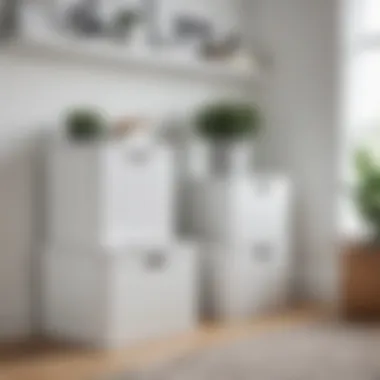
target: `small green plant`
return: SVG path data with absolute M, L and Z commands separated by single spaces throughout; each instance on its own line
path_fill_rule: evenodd
M 380 163 L 372 156 L 370 151 L 362 148 L 356 153 L 355 162 L 358 179 L 358 183 L 356 191 L 356 201 L 358 210 L 372 229 L 374 236 L 374 241 L 378 246 L 380 243 Z
M 65 123 L 66 129 L 67 134 L 70 140 L 77 141 L 92 141 L 97 140 L 103 137 L 105 133 L 106 129 L 105 124 L 105 120 L 102 114 L 99 110 L 95 109 L 85 108 L 78 108 L 71 111 L 67 114 Z
M 113 22 L 113 29 L 115 34 L 120 36 L 124 36 L 130 33 L 133 27 L 137 24 L 140 19 L 140 17 L 139 13 L 135 10 L 130 9 L 126 9 L 121 11 L 115 15 Z
M 219 102 L 204 106 L 197 114 L 195 124 L 197 132 L 206 139 L 214 141 L 231 141 L 242 140 L 246 138 L 254 137 L 259 131 L 260 127 L 260 112 L 258 107 L 247 103 L 231 102 Z

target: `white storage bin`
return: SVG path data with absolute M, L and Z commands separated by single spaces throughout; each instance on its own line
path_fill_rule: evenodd
M 214 242 L 239 243 L 247 243 L 263 238 L 282 240 L 284 245 L 288 244 L 290 220 L 289 216 L 290 196 L 290 188 L 287 180 L 280 178 L 238 177 L 233 179 L 219 179 L 211 178 L 197 179 L 193 178 L 188 181 L 190 189 L 188 193 L 189 234 L 205 241 Z
M 62 140 L 52 144 L 48 167 L 48 240 L 55 243 L 112 246 L 137 241 L 153 241 L 157 243 L 171 241 L 174 230 L 174 162 L 171 150 L 165 147 L 150 145 L 136 147 L 114 142 L 95 144 L 70 143 Z
M 286 248 L 274 242 L 261 242 L 245 245 L 203 244 L 200 252 L 202 263 L 201 288 L 202 299 L 201 306 L 203 315 L 213 319 L 230 321 L 247 319 L 265 313 L 279 311 L 287 305 L 291 283 L 289 257 L 285 260 Z
M 289 244 L 292 231 L 291 227 L 292 223 L 291 210 L 292 197 L 290 181 L 283 177 L 262 177 L 253 177 L 251 186 L 252 194 L 252 206 L 250 210 L 251 223 L 244 225 L 248 228 L 243 230 L 246 236 L 254 236 L 256 240 L 265 239 L 270 239 L 281 240 L 285 246 Z
M 59 247 L 51 248 L 44 257 L 43 284 L 43 317 L 45 333 L 50 337 L 64 341 L 104 348 L 131 344 L 143 340 L 166 336 L 194 328 L 197 322 L 196 253 L 192 246 L 173 246 L 167 247 L 129 247 L 97 251 Z

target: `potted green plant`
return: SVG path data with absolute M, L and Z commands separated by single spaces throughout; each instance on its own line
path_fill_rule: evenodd
M 124 41 L 131 37 L 131 33 L 138 23 L 140 19 L 140 15 L 136 10 L 130 9 L 124 9 L 117 13 L 114 17 L 112 24 L 112 34 L 118 39 Z
M 66 133 L 69 140 L 78 142 L 95 141 L 103 138 L 105 134 L 106 130 L 106 124 L 105 119 L 103 115 L 99 110 L 90 108 L 77 108 L 68 112 L 66 116 L 65 123 Z
M 380 163 L 371 152 L 369 148 L 362 148 L 357 151 L 355 159 L 356 163 L 356 169 L 358 182 L 357 183 L 355 195 L 357 208 L 367 225 L 371 236 L 371 246 L 376 248 L 378 252 L 380 249 Z
M 236 173 L 246 169 L 249 164 L 253 148 L 253 140 L 259 131 L 261 126 L 260 110 L 258 106 L 243 102 L 229 101 L 222 101 L 206 105 L 201 108 L 197 114 L 195 124 L 197 134 L 207 141 L 208 146 L 211 170 L 223 175 Z

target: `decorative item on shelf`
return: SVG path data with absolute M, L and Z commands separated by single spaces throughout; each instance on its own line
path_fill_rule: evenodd
M 154 152 L 157 146 L 156 142 L 157 142 L 154 129 L 154 123 L 149 119 L 142 117 L 136 117 L 128 116 L 120 119 L 110 128 L 110 137 L 115 141 L 121 142 L 124 148 L 128 152 L 126 156 L 130 161 L 140 165 L 148 163 Z
M 161 27 L 158 16 L 160 13 L 161 4 L 161 0 L 142 0 L 144 13 L 144 18 L 147 24 L 147 42 L 150 47 L 160 47 L 166 44 L 165 37 L 163 36 Z
M 77 108 L 67 113 L 65 124 L 67 136 L 70 141 L 81 142 L 90 142 L 97 141 L 105 137 L 106 133 L 106 124 L 105 119 L 101 111 L 97 109 L 87 108 Z
M 367 225 L 371 237 L 370 241 L 374 251 L 380 252 L 380 162 L 371 153 L 369 149 L 365 148 L 360 148 L 355 157 L 358 180 L 356 191 L 356 203 L 359 211 Z
M 44 38 L 50 35 L 53 29 L 55 30 L 59 24 L 56 19 L 56 5 L 54 2 L 46 0 L 37 0 L 23 1 L 19 0 L 20 2 L 18 17 L 18 28 L 17 32 L 28 37 Z
M 195 122 L 196 130 L 200 136 L 204 138 L 208 143 L 210 162 L 210 168 L 215 174 L 224 176 L 244 172 L 249 168 L 253 148 L 252 139 L 259 132 L 261 124 L 260 110 L 258 106 L 242 102 L 232 101 L 222 101 L 204 106 L 198 113 Z
M 200 47 L 200 53 L 201 57 L 207 60 L 215 60 L 222 61 L 227 60 L 233 57 L 237 53 L 241 46 L 241 36 L 235 33 L 232 33 L 228 35 L 221 38 L 216 38 L 208 39 L 204 40 Z
M 179 15 L 174 22 L 174 32 L 176 40 L 183 41 L 203 41 L 211 39 L 213 35 L 214 31 L 213 26 L 210 21 L 204 18 L 197 17 L 189 15 Z
M 18 21 L 20 1 L 16 0 L 0 0 L 0 41 L 7 38 L 12 37 L 16 31 L 18 26 Z
M 173 53 L 184 59 L 192 60 L 197 59 L 199 47 L 205 39 L 210 39 L 214 32 L 212 24 L 206 18 L 189 14 L 184 14 L 176 16 L 170 23 L 170 31 L 168 32 L 167 43 L 167 47 L 170 43 L 173 49 Z
M 122 139 L 130 136 L 138 130 L 145 127 L 144 126 L 144 122 L 141 118 L 133 117 L 125 117 L 121 119 L 120 119 L 114 123 L 113 127 L 111 128 L 110 135 L 115 138 L 118 139 Z
M 99 12 L 99 0 L 81 0 L 76 3 L 67 9 L 66 14 L 66 22 L 69 29 L 75 34 L 79 36 L 88 37 L 100 36 L 100 35 L 104 34 L 106 28 L 102 19 Z
M 230 61 L 231 65 L 232 66 L 238 69 L 245 70 L 248 72 L 256 72 L 259 70 L 257 62 L 255 58 L 247 49 L 242 49 L 241 47 L 234 55 L 231 59 Z
M 112 36 L 118 40 L 124 42 L 130 39 L 132 33 L 134 29 L 141 19 L 141 15 L 137 10 L 133 9 L 123 9 L 115 14 L 111 23 L 111 28 L 110 26 Z
M 264 46 L 261 42 L 253 40 L 250 44 L 250 50 L 254 55 L 254 63 L 256 64 L 257 68 L 262 69 L 268 70 L 273 68 L 275 63 L 274 56 L 273 52 L 270 51 L 267 46 Z
M 177 148 L 182 149 L 193 137 L 193 131 L 185 121 L 185 118 L 178 115 L 172 115 L 167 117 L 162 121 L 157 130 L 157 138 Z

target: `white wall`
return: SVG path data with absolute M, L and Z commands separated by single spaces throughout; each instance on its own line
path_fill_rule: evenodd
M 340 17 L 339 12 L 340 0 L 258 0 L 252 3 L 251 14 L 256 17 L 252 20 L 252 38 L 257 46 L 263 47 L 270 60 L 267 70 L 266 108 L 267 132 L 262 147 L 264 161 L 263 165 L 288 172 L 294 181 L 296 194 L 296 244 L 298 276 L 295 286 L 301 296 L 305 295 L 324 300 L 332 300 L 336 294 L 339 278 L 337 259 L 335 228 L 335 195 L 338 189 L 336 171 L 338 163 L 339 113 L 339 83 L 340 47 L 338 41 L 340 33 Z
M 100 106 L 112 116 L 121 116 L 132 113 L 159 119 L 175 113 L 189 110 L 206 99 L 229 94 L 237 94 L 241 90 L 193 76 L 185 78 L 169 73 L 162 75 L 158 72 L 145 73 L 145 71 L 124 69 L 119 66 L 110 66 L 78 60 L 72 61 L 51 56 L 40 56 L 30 53 L 9 53 L 0 51 L 0 244 L 0 338 L 21 337 L 30 333 L 33 320 L 32 295 L 36 288 L 31 269 L 37 261 L 37 256 L 40 251 L 41 211 L 39 203 L 44 186 L 40 182 L 38 163 L 39 159 L 38 147 L 41 131 L 58 129 L 57 118 L 66 107 L 81 104 Z M 225 1 L 213 1 L 214 15 L 219 13 L 224 16 L 230 13 L 229 8 L 222 8 L 221 4 L 232 4 Z

